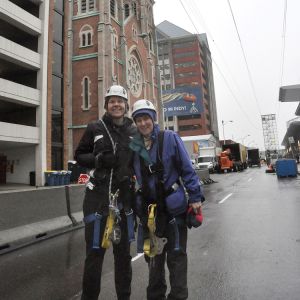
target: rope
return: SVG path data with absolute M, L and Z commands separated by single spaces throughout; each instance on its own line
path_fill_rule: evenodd
M 110 206 L 114 206 L 117 207 L 117 197 L 114 197 L 114 196 L 111 191 L 112 185 L 113 169 L 112 167 L 110 173 L 109 190 L 109 200 Z M 104 127 L 110 139 L 112 145 L 114 156 L 116 153 L 116 143 L 114 142 L 112 137 L 106 125 L 102 119 L 100 119 L 100 121 Z M 112 199 L 115 199 L 116 201 L 116 203 L 113 203 Z M 118 189 L 116 193 L 117 195 L 118 191 Z

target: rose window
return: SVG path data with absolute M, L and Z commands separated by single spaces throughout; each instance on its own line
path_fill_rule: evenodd
M 142 89 L 142 73 L 140 65 L 136 57 L 135 56 L 131 56 L 129 59 L 128 64 L 128 81 L 129 87 L 131 92 L 134 96 L 139 97 L 141 93 Z

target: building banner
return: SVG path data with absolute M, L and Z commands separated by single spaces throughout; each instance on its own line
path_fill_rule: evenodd
M 165 117 L 174 116 L 199 114 L 203 112 L 202 93 L 200 87 L 193 87 L 187 86 L 189 87 L 184 87 L 168 90 L 163 91 L 162 97 L 164 112 Z

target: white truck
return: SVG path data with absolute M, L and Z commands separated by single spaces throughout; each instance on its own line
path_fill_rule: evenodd
M 208 169 L 209 171 L 209 173 L 214 173 L 217 169 L 218 161 L 217 157 L 219 153 L 220 155 L 221 149 L 222 148 L 212 146 L 210 147 L 205 147 L 199 148 L 198 164 L 198 168 L 201 169 Z
M 208 135 L 190 136 L 182 137 L 183 142 L 193 164 L 196 169 L 209 169 L 210 172 L 214 172 L 217 161 L 217 154 L 219 154 L 221 150 L 215 147 L 216 143 L 216 138 L 210 134 Z

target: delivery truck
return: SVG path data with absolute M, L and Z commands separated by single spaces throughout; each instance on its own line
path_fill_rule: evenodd
M 205 147 L 199 148 L 199 150 L 198 165 L 199 169 L 208 169 L 209 171 L 209 173 L 213 173 L 217 171 L 219 169 L 218 166 L 218 155 L 220 154 L 221 150 L 221 148 L 212 146 L 213 147 Z
M 261 167 L 260 157 L 259 150 L 260 149 L 255 148 L 253 149 L 247 149 L 247 154 L 248 158 L 247 163 L 249 167 L 258 166 L 256 167 Z
M 231 143 L 233 144 L 228 144 L 222 145 L 222 153 L 225 152 L 227 153 L 228 157 L 229 160 L 232 161 L 232 170 L 236 172 L 237 171 L 241 171 L 247 168 L 247 154 L 246 147 L 243 145 L 239 143 Z M 222 159 L 220 159 L 220 168 L 222 171 Z

